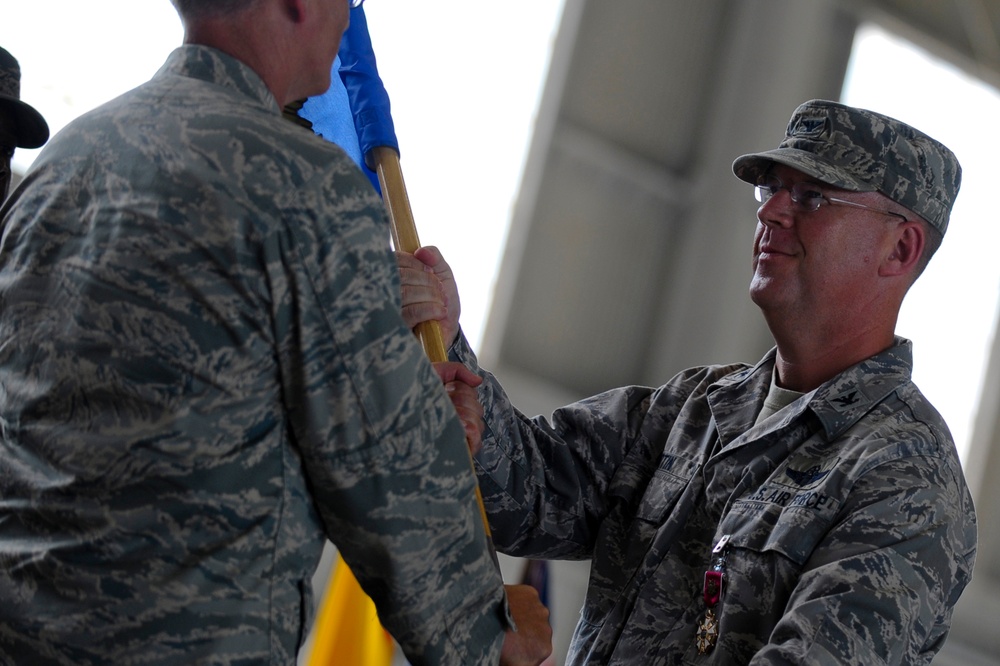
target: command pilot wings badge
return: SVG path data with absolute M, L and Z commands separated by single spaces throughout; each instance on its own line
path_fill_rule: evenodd
M 804 487 L 812 484 L 826 476 L 830 470 L 823 470 L 819 465 L 815 465 L 805 470 L 797 470 L 790 467 L 786 468 L 785 473 L 796 485 Z

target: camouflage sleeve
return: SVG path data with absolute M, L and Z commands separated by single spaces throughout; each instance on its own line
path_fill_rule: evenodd
M 376 605 L 383 625 L 393 633 L 412 664 L 449 663 L 498 663 L 504 628 L 504 594 L 500 575 L 491 562 L 474 495 L 475 479 L 470 469 L 463 431 L 441 383 L 400 315 L 397 274 L 379 213 L 373 213 L 372 197 L 354 197 L 322 188 L 304 188 L 287 229 L 284 245 L 293 256 L 283 264 L 296 294 L 288 311 L 277 314 L 284 398 L 291 418 L 294 443 L 300 451 L 312 493 L 326 531 Z M 349 218 L 341 233 L 323 233 L 315 218 Z
M 749 662 L 754 666 L 769 664 L 928 664 L 946 637 L 953 607 L 971 575 L 975 551 L 961 552 L 956 545 L 974 543 L 974 535 L 960 533 L 970 524 L 955 513 L 966 510 L 958 482 L 939 457 L 915 456 L 887 461 L 868 471 L 853 488 L 839 520 L 812 554 L 767 645 Z
M 630 475 L 618 473 L 630 461 L 654 391 L 643 386 L 615 389 L 558 409 L 548 420 L 540 415 L 530 419 L 515 408 L 495 376 L 479 367 L 478 362 L 466 339 L 461 334 L 450 351 L 451 358 L 461 362 L 485 379 L 479 390 L 486 425 L 481 452 L 476 457 L 477 472 L 497 550 L 509 555 L 551 559 L 586 559 L 592 556 L 598 528 L 618 495 L 616 486 Z

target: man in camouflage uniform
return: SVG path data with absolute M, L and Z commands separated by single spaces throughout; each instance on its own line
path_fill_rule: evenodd
M 530 558 L 592 559 L 590 586 L 570 650 L 569 664 L 908 664 L 928 664 L 946 639 L 954 605 L 971 576 L 976 550 L 975 514 L 951 436 L 941 417 L 911 381 L 911 343 L 893 334 L 902 298 L 941 241 L 960 182 L 960 166 L 950 150 L 913 128 L 878 113 L 814 100 L 795 110 L 779 149 L 739 157 L 732 167 L 739 178 L 757 186 L 759 201 L 750 290 L 778 344 L 759 363 L 692 368 L 656 389 L 635 386 L 613 390 L 558 410 L 549 418 L 528 419 L 514 409 L 496 380 L 482 369 L 460 334 L 451 353 L 487 379 L 480 388 L 488 424 L 478 470 L 496 545 L 501 551 Z M 399 256 L 404 285 L 421 298 L 404 304 L 409 320 L 444 316 L 440 300 L 457 301 L 457 288 L 438 252 L 424 248 L 415 257 Z M 454 305 L 443 325 L 446 340 L 459 333 Z M 442 280 L 435 286 L 424 264 Z
M 71 123 L 36 159 L 24 187 L 3 208 L 0 246 L 0 664 L 292 664 L 310 625 L 313 602 L 309 583 L 327 536 L 374 600 L 383 625 L 395 635 L 412 664 L 538 663 L 551 649 L 546 612 L 536 597 L 520 588 L 508 598 L 520 631 L 513 633 L 503 584 L 491 558 L 474 496 L 464 431 L 441 380 L 449 381 L 454 396 L 462 396 L 462 381 L 479 380 L 457 363 L 440 365 L 438 377 L 401 318 L 397 273 L 382 204 L 367 180 L 340 149 L 281 117 L 282 105 L 323 91 L 346 23 L 349 0 L 174 0 L 185 26 L 185 40 L 149 82 Z M 481 414 L 473 389 L 466 386 L 464 405 Z
M 11 162 L 15 148 L 38 148 L 46 142 L 49 136 L 48 124 L 37 110 L 20 100 L 20 69 L 18 61 L 6 49 L 0 48 L 0 204 L 7 195 L 12 177 Z

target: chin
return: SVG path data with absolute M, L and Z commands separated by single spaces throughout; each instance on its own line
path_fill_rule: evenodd
M 311 95 L 320 95 L 325 93 L 330 88 L 332 79 L 331 76 L 331 72 L 333 63 L 331 60 L 330 66 L 324 70 L 324 75 L 316 81 L 316 85 L 319 90 Z
M 772 280 L 755 276 L 752 280 L 749 287 L 749 294 L 751 301 L 761 308 L 775 305 L 781 298 L 781 294 L 777 284 Z
M 309 85 L 305 85 L 287 100 L 286 104 L 312 97 L 322 95 L 330 88 L 331 82 L 331 78 L 328 76 L 324 79 L 311 82 Z

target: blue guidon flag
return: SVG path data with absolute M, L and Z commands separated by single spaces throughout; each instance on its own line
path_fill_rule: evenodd
M 333 65 L 333 75 L 330 89 L 322 95 L 310 98 L 293 110 L 316 134 L 344 149 L 362 169 L 377 190 L 381 192 L 377 175 L 365 162 L 364 157 L 375 147 L 388 146 L 400 153 L 390 110 L 390 101 L 379 75 L 363 6 L 350 9 L 350 24 L 342 39 L 338 55 Z

